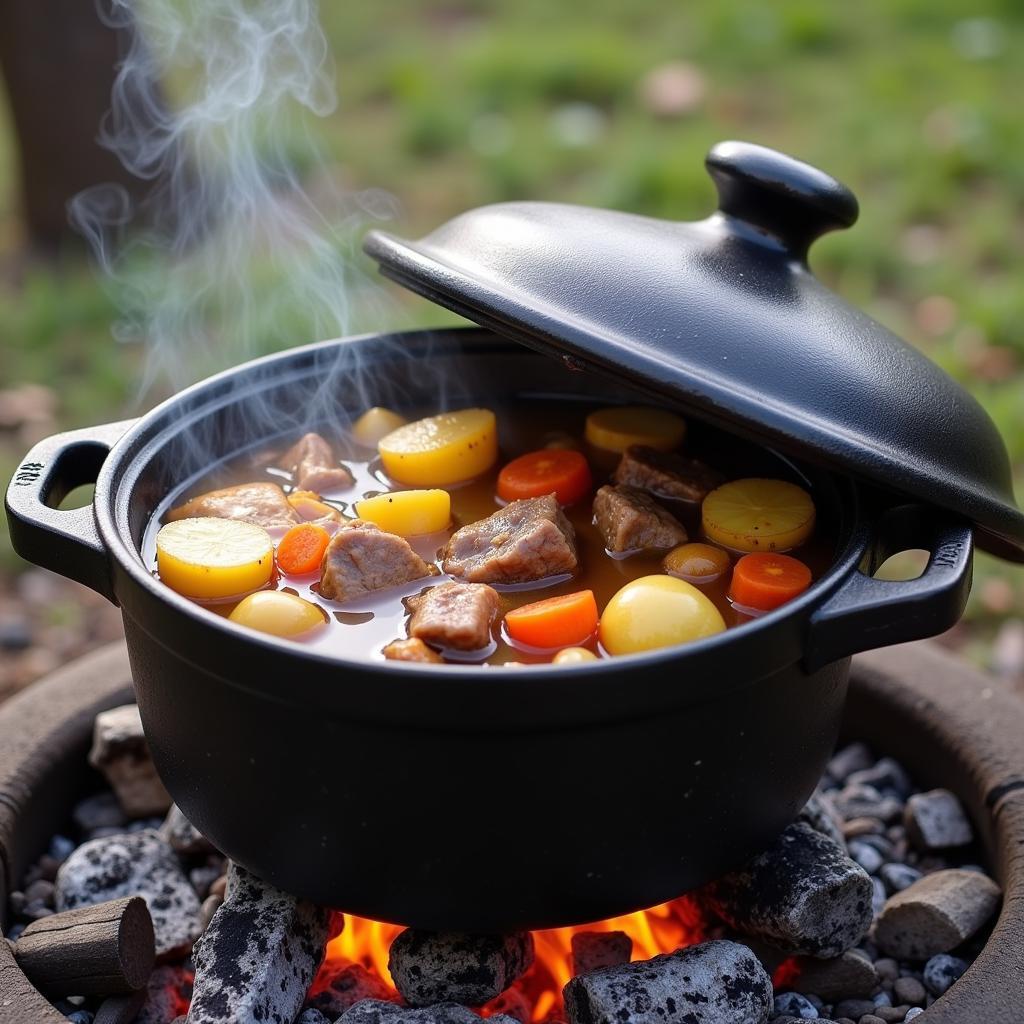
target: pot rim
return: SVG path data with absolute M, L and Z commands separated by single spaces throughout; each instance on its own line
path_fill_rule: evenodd
M 119 571 L 171 612 L 208 631 L 211 637 L 226 637 L 252 650 L 254 655 L 289 656 L 314 668 L 367 670 L 383 678 L 443 678 L 461 681 L 474 688 L 485 675 L 491 686 L 501 678 L 547 685 L 554 679 L 564 680 L 678 663 L 680 659 L 696 661 L 742 641 L 754 642 L 783 622 L 804 618 L 857 567 L 866 547 L 865 537 L 856 527 L 863 522 L 864 512 L 860 486 L 828 469 L 805 467 L 834 491 L 828 498 L 837 505 L 838 517 L 836 552 L 829 570 L 798 598 L 753 620 L 700 640 L 647 652 L 604 658 L 582 665 L 524 664 L 512 673 L 486 665 L 439 665 L 347 658 L 303 648 L 301 642 L 260 633 L 234 623 L 171 590 L 146 568 L 140 553 L 128 537 L 126 510 L 138 474 L 128 473 L 131 466 L 144 464 L 154 452 L 160 438 L 185 428 L 189 418 L 181 414 L 208 409 L 226 383 L 237 384 L 244 375 L 278 369 L 283 372 L 259 378 L 263 382 L 278 381 L 291 363 L 334 346 L 368 344 L 383 337 L 408 341 L 429 338 L 434 345 L 440 337 L 454 344 L 451 355 L 484 341 L 495 352 L 531 353 L 482 327 L 455 327 L 394 332 L 376 332 L 321 341 L 251 360 L 199 381 L 160 403 L 136 421 L 110 449 L 97 478 L 94 499 L 95 516 L 102 542 Z M 765 648 L 756 673 L 740 682 L 746 683 L 794 660 L 784 645 L 772 645 L 777 657 L 769 661 Z M 763 445 L 771 454 L 803 471 L 803 464 Z M 246 397 L 241 390 L 223 400 L 229 405 Z M 735 685 L 719 681 L 718 694 L 734 689 Z M 116 587 L 125 610 L 133 603 Z

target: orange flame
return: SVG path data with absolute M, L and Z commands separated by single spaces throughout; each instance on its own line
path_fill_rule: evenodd
M 643 960 L 700 941 L 705 931 L 704 919 L 696 907 L 686 896 L 650 909 L 596 923 L 534 932 L 536 959 L 533 966 L 515 986 L 532 1008 L 532 1021 L 543 1021 L 560 1014 L 562 1006 L 561 990 L 572 976 L 571 939 L 577 932 L 624 931 L 633 941 L 632 959 Z M 390 944 L 404 928 L 398 926 L 347 915 L 344 930 L 329 943 L 324 966 L 342 963 L 359 963 L 392 985 L 388 964 Z

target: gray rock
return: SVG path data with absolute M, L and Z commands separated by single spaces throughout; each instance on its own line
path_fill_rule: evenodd
M 841 783 L 845 782 L 849 775 L 855 772 L 870 768 L 874 763 L 874 758 L 868 746 L 861 742 L 855 742 L 836 752 L 828 763 L 826 770 L 828 774 Z
M 887 892 L 884 885 L 878 877 L 871 876 L 872 890 L 872 910 L 873 916 L 877 917 L 882 911 L 887 899 Z
M 108 790 L 80 800 L 73 808 L 72 817 L 75 823 L 82 832 L 87 833 L 99 828 L 112 828 L 123 829 L 127 823 L 127 819 L 114 794 Z
M 946 869 L 926 876 L 908 888 L 890 897 L 876 923 L 875 938 L 880 948 L 891 956 L 901 959 L 919 961 L 950 951 L 978 931 L 998 908 L 1001 893 L 998 885 L 987 876 L 959 869 Z
M 847 1017 L 853 1020 L 858 1020 L 865 1015 L 873 1012 L 875 1005 L 872 999 L 847 999 L 838 1002 L 834 1006 L 832 1012 L 835 1017 Z
M 936 789 L 927 792 L 915 794 L 907 802 L 904 814 L 904 821 L 909 838 L 916 848 L 923 851 L 939 850 L 966 845 L 973 841 L 973 830 L 958 799 L 952 792 L 942 789 Z
M 805 822 L 817 831 L 827 836 L 840 845 L 844 840 L 841 823 L 828 797 L 820 791 L 816 791 L 798 815 L 796 820 Z
M 485 1003 L 506 989 L 534 962 L 533 936 L 526 932 L 507 935 L 483 935 L 455 932 L 434 932 L 406 928 L 392 943 L 389 954 L 389 969 L 396 988 L 410 1006 L 421 1007 L 444 1002 L 454 1002 L 475 1006 Z
M 924 1013 L 923 1009 L 914 1007 L 910 1009 L 907 1013 L 904 1019 L 905 1022 L 909 1022 L 915 1019 Z
M 833 806 L 840 817 L 845 821 L 860 817 L 876 818 L 886 824 L 894 823 L 903 812 L 903 802 L 890 796 L 885 796 L 873 787 L 866 785 L 848 784 L 841 790 L 831 796 Z
M 859 1024 L 886 1024 L 884 1019 L 872 1013 L 861 1016 Z
M 186 855 L 215 852 L 215 848 L 191 823 L 176 805 L 172 805 L 165 819 L 159 829 L 160 833 L 177 852 Z
M 339 1018 L 336 1024 L 417 1024 L 480 1024 L 481 1018 L 467 1007 L 451 1002 L 443 1002 L 424 1008 L 404 1009 L 396 1003 L 376 1000 L 365 1000 L 356 1004 Z M 494 1015 L 487 1020 L 501 1024 L 517 1024 L 511 1018 L 501 1015 Z
M 377 975 L 359 964 L 333 964 L 317 975 L 316 991 L 308 996 L 306 1005 L 321 1011 L 333 1021 L 358 1002 L 365 999 L 397 1002 L 397 994 Z
M 169 1024 L 181 1014 L 187 1011 L 192 992 L 192 984 L 191 973 L 179 964 L 174 966 L 161 966 L 154 969 L 147 985 L 145 1002 L 135 1018 L 134 1024 Z
M 331 1020 L 320 1011 L 314 1008 L 310 1008 L 303 1011 L 296 1020 L 294 1024 L 331 1024 Z
M 843 837 L 847 840 L 864 836 L 884 833 L 885 825 L 878 818 L 861 817 L 851 819 L 843 823 L 842 828 Z
M 199 898 L 204 899 L 209 895 L 212 884 L 222 875 L 222 868 L 214 865 L 203 865 L 189 871 L 188 877 Z
M 893 995 L 897 1002 L 902 1004 L 919 1005 L 923 1004 L 926 994 L 926 990 L 922 982 L 910 976 L 898 978 L 893 987 Z
M 623 931 L 607 931 L 605 932 L 576 932 L 571 939 L 572 961 L 572 973 L 577 976 L 608 967 L 617 966 L 629 962 L 632 954 L 632 939 Z
M 142 830 L 137 832 L 92 840 L 79 847 L 61 866 L 56 877 L 55 904 L 59 912 L 123 897 L 137 895 L 145 899 L 153 919 L 157 956 L 163 958 L 188 951 L 200 933 L 200 903 L 194 890 L 182 871 L 176 854 L 155 830 Z
M 929 993 L 935 997 L 943 995 L 967 970 L 968 964 L 960 958 L 946 954 L 938 954 L 928 960 L 923 969 L 923 982 Z
M 904 801 L 913 790 L 911 782 L 904 768 L 891 757 L 883 757 L 870 768 L 851 773 L 846 780 L 848 785 L 865 785 L 872 786 L 884 796 L 890 796 Z
M 773 845 L 742 868 L 706 886 L 698 895 L 717 915 L 741 933 L 756 936 L 792 954 L 800 953 L 823 958 L 837 957 L 858 943 L 872 922 L 872 881 L 862 868 L 847 856 L 845 848 L 800 821 L 787 827 Z
M 774 998 L 773 1017 L 787 1016 L 801 1020 L 810 1020 L 818 1018 L 818 1010 L 812 1003 L 801 994 L 794 992 L 784 992 Z
M 97 714 L 94 726 L 92 749 L 89 754 L 89 764 L 103 772 L 114 791 L 124 813 L 130 817 L 143 817 L 166 812 L 171 804 L 171 799 L 156 773 L 145 738 L 137 705 L 129 704 Z
M 882 866 L 884 861 L 882 854 L 873 846 L 861 840 L 851 840 L 848 845 L 848 851 L 851 857 L 870 874 L 876 874 Z
M 878 986 L 880 980 L 876 968 L 868 958 L 852 950 L 836 958 L 825 960 L 810 958 L 802 958 L 799 965 L 799 974 L 795 987 L 803 993 L 813 993 L 830 1003 L 849 998 L 864 998 L 870 996 Z
M 891 863 L 883 866 L 879 871 L 879 875 L 888 893 L 893 894 L 904 890 L 917 881 L 922 877 L 922 873 L 915 868 L 905 864 Z
M 671 954 L 622 965 L 572 979 L 562 990 L 569 1024 L 761 1024 L 768 1019 L 773 1003 L 773 992 L 770 978 L 759 961 L 747 947 L 730 941 L 716 940 L 685 948 Z
M 292 1024 L 302 1007 L 308 989 L 323 958 L 330 927 L 330 912 L 267 884 L 233 863 L 229 870 L 226 898 L 193 951 L 196 969 L 193 1000 L 188 1015 L 188 1024 L 226 1024 L 230 1021 L 260 1021 L 269 1024 Z

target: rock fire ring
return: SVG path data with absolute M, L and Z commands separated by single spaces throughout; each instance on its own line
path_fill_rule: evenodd
M 948 787 L 958 795 L 973 818 L 993 872 L 1005 891 L 1002 909 L 988 943 L 966 974 L 918 1019 L 924 1024 L 961 1024 L 973 1020 L 990 1024 L 1018 1024 L 1024 1017 L 1024 702 L 999 689 L 991 680 L 931 645 L 916 643 L 855 658 L 843 731 L 896 758 L 928 785 Z M 84 762 L 96 713 L 133 699 L 125 647 L 117 643 L 72 663 L 8 702 L 0 711 L 0 925 L 4 927 L 8 891 L 59 827 L 82 788 Z M 6 942 L 0 942 L 0 1024 L 60 1024 L 66 1020 L 34 989 L 17 966 Z

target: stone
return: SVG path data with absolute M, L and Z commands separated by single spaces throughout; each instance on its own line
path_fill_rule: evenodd
M 848 998 L 862 998 L 870 996 L 878 986 L 880 981 L 878 971 L 868 958 L 852 950 L 836 958 L 825 960 L 803 957 L 799 962 L 799 975 L 794 986 L 799 992 L 816 994 L 829 1003 Z
M 920 1005 L 925 1001 L 926 990 L 922 982 L 910 976 L 897 979 L 893 987 L 893 995 L 897 1002 L 915 1005 Z
M 917 1007 L 909 1009 L 904 1019 L 905 1022 L 909 1022 L 915 1019 L 924 1013 L 923 1009 Z
M 886 890 L 890 895 L 904 890 L 922 878 L 922 873 L 909 865 L 896 863 L 891 863 L 882 866 L 879 872 L 879 876 L 885 886 Z
M 784 992 L 774 998 L 773 1017 L 787 1016 L 801 1020 L 810 1020 L 819 1018 L 817 1008 L 801 994 L 794 992 Z
M 894 823 L 903 812 L 903 802 L 890 796 L 885 796 L 872 786 L 849 784 L 831 796 L 832 804 L 837 814 L 844 820 L 861 817 L 876 818 L 886 824 Z
M 969 965 L 963 959 L 947 954 L 938 954 L 928 960 L 923 969 L 923 983 L 928 992 L 935 997 L 942 996 L 966 971 Z
M 224 901 L 221 897 L 210 895 L 205 899 L 201 905 L 200 914 L 200 928 L 205 932 L 211 922 L 213 917 Z
M 871 767 L 853 773 L 846 779 L 847 785 L 865 785 L 872 786 L 884 796 L 889 796 L 904 801 L 914 789 L 904 768 L 891 757 L 883 757 Z
M 572 971 L 575 976 L 629 962 L 632 954 L 632 939 L 623 931 L 608 931 L 606 932 L 576 932 L 571 939 L 572 961 Z
M 193 869 L 188 874 L 189 880 L 200 899 L 204 899 L 211 894 L 211 886 L 222 874 L 222 870 L 219 866 L 204 865 Z M 223 896 L 223 891 L 219 895 Z
M 344 1013 L 334 1024 L 420 1024 L 480 1024 L 481 1018 L 467 1007 L 451 1002 L 438 1003 L 424 1008 L 406 1009 L 393 1002 L 374 1000 L 363 1000 Z M 490 1024 L 517 1024 L 513 1019 L 499 1014 L 488 1018 Z
M 985 875 L 960 869 L 946 869 L 927 875 L 908 888 L 890 897 L 876 923 L 875 938 L 879 948 L 894 958 L 917 961 L 926 960 L 937 954 L 948 952 L 976 933 L 994 913 L 999 905 L 1001 892 L 997 884 Z
M 837 751 L 829 761 L 826 769 L 827 773 L 842 784 L 854 772 L 868 769 L 876 762 L 872 753 L 864 742 L 855 742 Z
M 200 933 L 200 905 L 198 897 L 181 868 L 175 852 L 155 830 L 147 829 L 132 833 L 91 840 L 78 847 L 59 869 L 56 880 L 55 905 L 61 911 L 92 905 L 121 897 L 137 895 L 145 899 L 153 920 L 157 956 L 164 959 L 187 952 Z
M 843 823 L 842 828 L 843 837 L 847 840 L 867 835 L 880 834 L 885 831 L 885 827 L 879 819 L 862 817 L 860 818 L 853 818 Z
M 142 817 L 164 813 L 171 807 L 171 799 L 156 772 L 144 734 L 137 704 L 130 704 L 99 713 L 95 719 L 92 748 L 89 754 L 89 764 L 103 772 L 112 787 L 125 814 L 129 817 Z
M 169 1024 L 181 1014 L 187 1012 L 192 993 L 192 972 L 179 965 L 173 966 L 159 966 L 154 969 L 147 984 L 145 1001 L 135 1019 L 134 1024 Z
M 848 854 L 870 874 L 876 874 L 884 863 L 883 855 L 873 846 L 861 840 L 853 840 L 848 843 Z
M 637 961 L 574 978 L 562 990 L 569 1024 L 753 1024 L 761 1024 L 768 1019 L 773 1003 L 772 981 L 756 957 L 746 946 L 726 940 L 713 940 L 644 961 Z
M 314 1008 L 308 1008 L 302 1012 L 296 1020 L 294 1024 L 331 1024 L 330 1018 L 326 1017 L 321 1011 Z
M 234 863 L 230 866 L 225 899 L 194 948 L 196 970 L 193 999 L 188 1017 L 189 1024 L 225 1024 L 229 1021 L 260 1021 L 269 1024 L 292 1024 L 302 1008 L 306 994 L 323 958 L 332 918 L 329 911 L 270 886 Z
M 884 885 L 878 877 L 871 876 L 872 890 L 872 910 L 873 916 L 877 917 L 881 912 L 884 907 L 888 895 Z
M 886 957 L 882 957 L 874 961 L 873 965 L 881 981 L 893 984 L 899 976 L 899 963 L 894 959 Z
M 482 935 L 460 932 L 434 932 L 406 928 L 392 943 L 389 954 L 389 968 L 394 984 L 405 1001 L 412 1007 L 422 1007 L 437 1003 L 452 1002 L 476 1006 L 491 1000 L 511 985 L 534 961 L 533 936 L 527 932 L 504 935 Z
M 840 821 L 833 808 L 827 796 L 819 791 L 816 791 L 798 815 L 796 820 L 805 822 L 817 831 L 827 836 L 840 844 L 844 841 L 843 833 Z
M 859 1024 L 886 1024 L 885 1020 L 872 1013 L 868 1013 L 860 1018 Z
M 874 1000 L 863 998 L 842 1000 L 836 1003 L 833 1008 L 833 1015 L 837 1017 L 847 1017 L 853 1020 L 858 1020 L 865 1015 L 873 1012 L 875 1008 Z
M 88 833 L 98 828 L 112 828 L 123 829 L 127 823 L 127 819 L 115 795 L 109 791 L 103 791 L 79 801 L 73 808 L 72 817 L 75 823 L 82 832 Z
M 306 1006 L 314 1008 L 324 1013 L 333 1021 L 358 1002 L 365 999 L 396 1002 L 399 996 L 379 976 L 359 964 L 338 963 L 329 965 L 318 973 L 314 986 L 307 999 Z
M 791 954 L 804 954 L 822 958 L 835 958 L 855 946 L 872 922 L 872 880 L 847 854 L 844 847 L 799 821 L 787 827 L 771 846 L 741 868 L 707 885 L 698 893 L 703 903 L 737 931 L 758 937 Z
M 179 854 L 188 855 L 215 852 L 214 848 L 204 836 L 189 821 L 181 810 L 173 803 L 159 829 L 160 833 Z
M 973 841 L 973 830 L 957 797 L 950 790 L 937 789 L 913 795 L 907 802 L 904 814 L 904 821 L 909 838 L 916 848 L 926 852 L 964 846 Z

